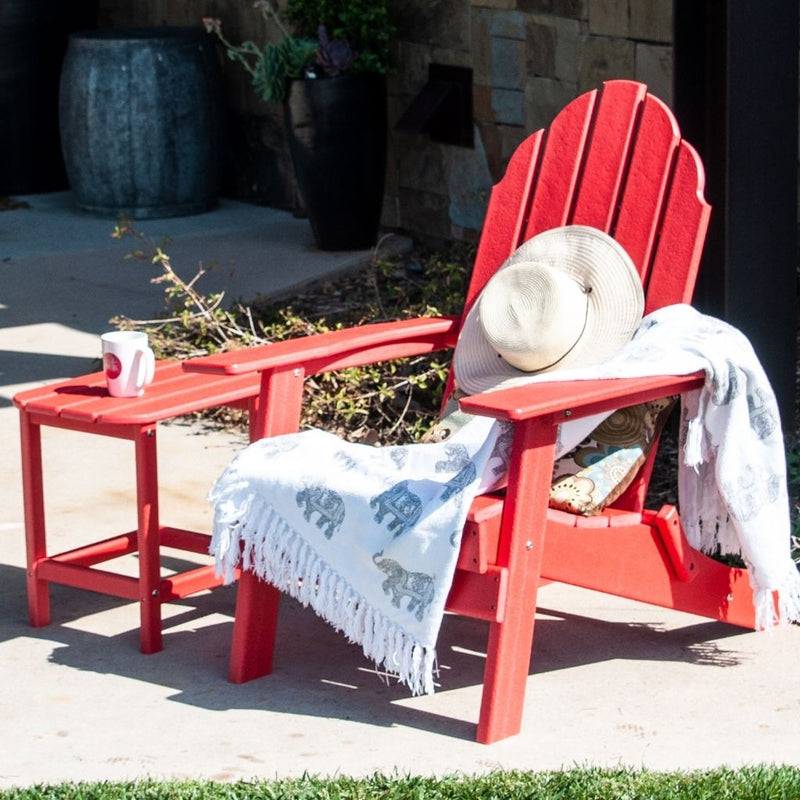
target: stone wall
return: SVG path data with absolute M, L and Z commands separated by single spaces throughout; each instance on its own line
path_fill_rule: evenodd
M 547 125 L 560 108 L 577 95 L 613 78 L 633 78 L 647 83 L 653 92 L 669 103 L 672 91 L 672 0 L 391 0 L 390 5 L 398 27 L 395 49 L 397 68 L 389 83 L 390 154 L 383 217 L 384 225 L 435 239 L 474 239 L 480 229 L 490 188 L 501 176 L 511 152 L 528 133 Z M 295 199 L 291 168 L 282 134 L 279 109 L 269 108 L 254 96 L 238 66 L 224 62 L 235 141 L 233 160 L 229 165 L 229 192 L 242 199 L 290 208 Z M 474 148 L 434 142 L 428 135 L 397 132 L 393 127 L 426 84 L 430 63 L 471 68 L 474 133 Z M 262 38 L 267 34 L 250 3 L 242 0 L 210 0 L 200 3 L 177 0 L 100 0 L 101 25 L 199 24 L 201 16 L 221 17 L 231 38 Z
M 427 65 L 431 62 L 472 67 L 475 149 L 438 144 L 423 136 L 394 133 L 384 218 L 386 224 L 445 238 L 473 238 L 480 229 L 489 189 L 501 177 L 510 154 L 525 135 L 548 124 L 561 107 L 579 94 L 613 78 L 633 78 L 646 82 L 657 95 L 670 103 L 672 91 L 672 0 L 410 0 L 399 1 L 398 72 L 391 84 L 393 103 L 391 118 L 395 121 L 427 80 Z

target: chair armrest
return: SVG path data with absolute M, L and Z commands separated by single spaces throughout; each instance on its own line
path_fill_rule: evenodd
M 460 408 L 465 412 L 512 421 L 520 421 L 552 415 L 556 425 L 570 418 L 578 418 L 700 388 L 704 382 L 704 372 L 697 372 L 680 376 L 676 375 L 535 383 L 466 397 L 460 400 Z
M 185 361 L 182 366 L 186 371 L 233 375 L 291 367 L 301 369 L 305 375 L 373 363 L 378 361 L 420 354 L 453 347 L 457 338 L 459 323 L 459 317 L 431 317 L 370 324 L 240 349 Z

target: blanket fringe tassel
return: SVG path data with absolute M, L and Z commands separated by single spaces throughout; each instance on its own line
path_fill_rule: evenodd
M 285 521 L 269 504 L 251 496 L 234 508 L 226 502 L 217 506 L 211 552 L 216 557 L 217 571 L 227 581 L 233 580 L 233 570 L 241 555 L 243 569 L 251 570 L 260 578 L 274 585 L 317 613 L 350 641 L 361 646 L 365 656 L 390 673 L 409 688 L 414 695 L 433 693 L 436 670 L 436 648 L 427 647 L 406 633 L 350 587 Z
M 778 600 L 776 608 L 773 589 L 759 588 L 754 589 L 754 600 L 756 615 L 756 628 L 760 630 L 767 630 L 778 624 L 800 624 L 800 573 L 795 565 L 788 562 L 785 576 L 777 590 Z

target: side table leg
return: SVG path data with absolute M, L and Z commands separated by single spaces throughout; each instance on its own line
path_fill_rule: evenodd
M 160 651 L 162 647 L 161 608 L 160 529 L 159 523 L 156 425 L 142 427 L 135 438 L 137 493 L 138 539 L 140 608 L 140 648 L 143 653 L 148 654 Z
M 20 431 L 24 512 L 26 540 L 26 575 L 29 622 L 32 627 L 39 627 L 47 625 L 51 622 L 51 615 L 48 582 L 37 578 L 36 573 L 36 564 L 46 556 L 46 538 L 41 441 L 41 430 L 39 425 L 33 423 L 26 411 L 20 410 Z

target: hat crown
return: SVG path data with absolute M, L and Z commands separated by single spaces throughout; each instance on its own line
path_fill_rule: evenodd
M 517 369 L 527 372 L 542 370 L 557 364 L 578 342 L 586 325 L 588 303 L 586 289 L 570 275 L 542 263 L 521 261 L 495 274 L 487 284 L 480 297 L 479 323 L 489 344 L 503 359 Z

